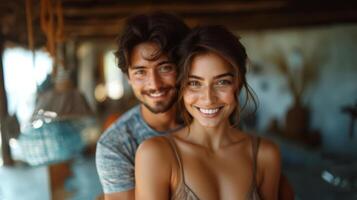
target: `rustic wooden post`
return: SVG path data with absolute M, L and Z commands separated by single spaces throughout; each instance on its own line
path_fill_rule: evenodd
M 9 116 L 8 111 L 7 100 L 4 81 L 3 66 L 3 57 L 5 38 L 4 40 L 4 36 L 0 31 L 0 121 L 1 139 L 1 143 L 2 157 L 4 165 L 9 166 L 13 165 L 13 161 L 11 156 L 9 144 L 9 136 L 8 129 L 6 129 L 6 125 L 5 121 Z

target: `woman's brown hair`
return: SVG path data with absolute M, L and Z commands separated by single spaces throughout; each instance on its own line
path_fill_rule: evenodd
M 243 88 L 246 92 L 244 105 L 240 108 L 236 108 L 230 117 L 230 121 L 233 126 L 237 126 L 239 122 L 239 117 L 241 112 L 246 106 L 250 98 L 253 102 L 256 111 L 257 105 L 254 94 L 248 85 L 246 80 L 247 62 L 248 57 L 245 48 L 239 40 L 239 38 L 222 26 L 216 26 L 209 26 L 197 27 L 192 30 L 182 42 L 179 48 L 178 53 L 180 58 L 179 65 L 179 72 L 177 81 L 179 90 L 178 106 L 185 124 L 188 125 L 192 122 L 192 118 L 185 108 L 183 101 L 183 93 L 187 84 L 192 62 L 197 55 L 201 55 L 210 52 L 216 53 L 228 62 L 234 70 L 234 75 L 238 80 L 238 88 L 235 93 L 237 104 L 239 106 L 239 96 Z

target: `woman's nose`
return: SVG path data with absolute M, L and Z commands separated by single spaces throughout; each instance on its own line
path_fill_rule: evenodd
M 201 100 L 205 102 L 208 106 L 209 105 L 215 102 L 216 100 L 216 95 L 214 90 L 210 86 L 206 86 L 208 87 L 205 87 L 202 95 L 201 96 Z

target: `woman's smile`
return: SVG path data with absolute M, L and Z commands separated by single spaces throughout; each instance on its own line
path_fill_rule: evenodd
M 184 103 L 187 110 L 193 118 L 195 122 L 199 122 L 202 126 L 209 127 L 216 127 L 220 125 L 226 125 L 231 114 L 234 110 L 237 104 L 236 102 L 235 95 L 237 87 L 236 80 L 232 67 L 227 61 L 217 54 L 212 52 L 208 52 L 203 54 L 197 55 L 193 58 L 188 81 L 183 94 Z
M 215 117 L 223 107 L 224 106 L 221 106 L 213 108 L 204 108 L 197 106 L 192 106 L 194 107 L 205 116 L 208 117 Z

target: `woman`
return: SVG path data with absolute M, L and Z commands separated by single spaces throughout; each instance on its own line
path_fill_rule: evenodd
M 243 88 L 250 94 L 245 77 L 247 56 L 244 48 L 237 38 L 223 27 L 219 26 L 208 26 L 194 29 L 183 42 L 180 50 L 181 58 L 180 64 L 181 70 L 179 77 L 179 101 L 186 126 L 185 127 L 166 136 L 152 138 L 141 144 L 136 154 L 136 165 L 135 169 L 136 189 L 135 193 L 136 199 L 157 200 L 177 199 L 182 200 L 203 200 L 272 199 L 277 199 L 280 173 L 280 154 L 276 145 L 265 139 L 261 139 L 247 134 L 236 128 L 235 123 L 239 118 L 239 104 L 238 97 Z

